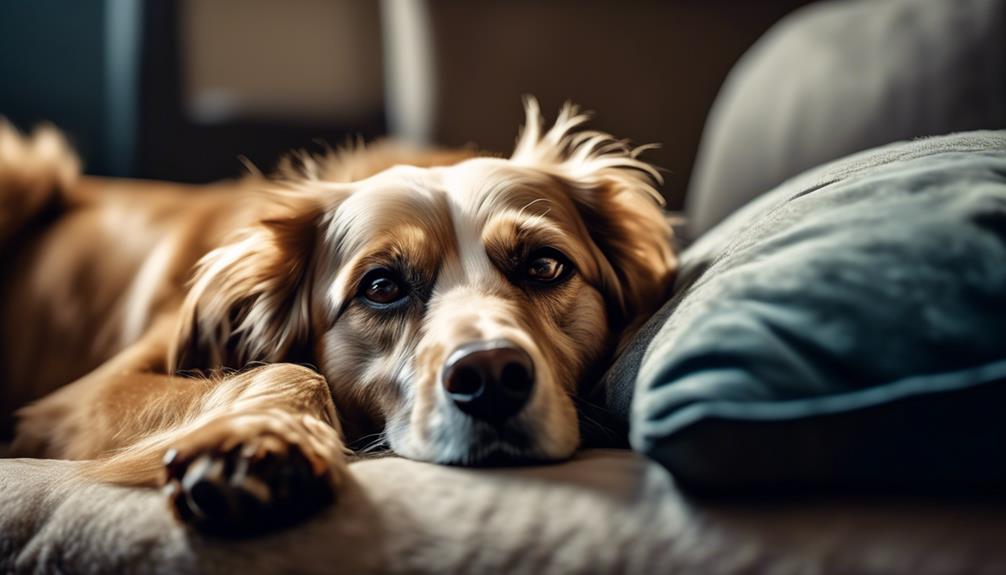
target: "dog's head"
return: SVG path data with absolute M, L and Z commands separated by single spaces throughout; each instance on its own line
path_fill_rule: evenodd
M 625 331 L 661 303 L 676 268 L 669 228 L 658 206 L 657 172 L 624 143 L 599 132 L 573 131 L 587 119 L 568 105 L 550 130 L 543 132 L 537 103 L 528 101 L 526 124 L 510 159 L 479 157 L 440 167 L 398 166 L 357 182 L 328 182 L 313 169 L 290 185 L 284 217 L 270 219 L 244 232 L 240 239 L 205 256 L 190 293 L 179 342 L 197 368 L 299 359 L 315 363 L 330 383 L 338 408 L 351 422 L 362 415 L 384 427 L 382 438 L 401 456 L 438 462 L 475 463 L 495 455 L 552 460 L 570 455 L 580 442 L 574 398 L 579 386 L 612 351 Z

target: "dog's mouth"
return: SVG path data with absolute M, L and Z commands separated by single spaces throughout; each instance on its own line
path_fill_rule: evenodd
M 486 454 L 475 460 L 464 460 L 448 461 L 444 463 L 445 465 L 462 467 L 479 468 L 490 468 L 511 467 L 532 466 L 545 464 L 554 462 L 556 460 L 541 458 L 524 454 L 525 455 L 513 454 L 505 451 L 497 450 L 493 450 Z
M 492 425 L 484 423 L 475 423 L 472 427 L 473 434 L 468 451 L 461 456 L 444 461 L 446 465 L 473 467 L 496 467 L 540 464 L 550 460 L 536 454 L 532 440 L 528 433 L 520 427 L 512 423 L 501 425 Z

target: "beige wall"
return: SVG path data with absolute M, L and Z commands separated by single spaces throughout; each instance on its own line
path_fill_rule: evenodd
M 300 122 L 341 122 L 372 114 L 383 105 L 382 58 L 379 7 L 377 1 L 343 0 L 186 0 L 182 6 L 181 25 L 185 105 L 192 119 L 208 123 L 251 118 Z

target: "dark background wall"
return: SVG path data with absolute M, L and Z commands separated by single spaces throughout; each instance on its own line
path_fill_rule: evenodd
M 434 140 L 454 145 L 471 141 L 489 149 L 505 151 L 511 148 L 522 116 L 519 96 L 530 93 L 538 97 L 546 114 L 551 118 L 566 99 L 595 112 L 594 126 L 638 143 L 661 143 L 661 148 L 645 156 L 667 171 L 664 192 L 673 208 L 682 204 L 706 115 L 728 71 L 749 46 L 777 20 L 807 0 L 765 0 L 757 1 L 697 0 L 612 2 L 599 0 L 505 1 L 456 2 L 451 0 L 433 0 L 431 11 L 437 70 Z
M 72 135 L 74 142 L 88 161 L 88 168 L 97 173 L 109 173 L 109 160 L 104 138 L 109 112 L 106 108 L 106 67 L 105 54 L 106 16 L 104 0 L 33 0 L 25 1 L 0 2 L 0 114 L 5 116 L 24 129 L 43 121 L 56 123 Z
M 423 32 L 432 66 L 421 69 L 431 102 L 423 109 L 426 143 L 457 145 L 472 143 L 488 150 L 508 153 L 522 118 L 521 95 L 536 94 L 549 117 L 568 99 L 596 112 L 595 126 L 639 143 L 660 142 L 663 147 L 647 157 L 668 171 L 664 192 L 672 209 L 681 207 L 705 118 L 724 77 L 743 52 L 772 24 L 807 0 L 642 0 L 631 2 L 611 0 L 416 0 L 404 3 L 397 0 L 158 0 L 35 0 L 0 2 L 0 111 L 24 129 L 46 119 L 65 129 L 78 146 L 91 173 L 203 182 L 241 173 L 242 157 L 267 170 L 286 149 L 315 146 L 320 139 L 336 145 L 358 136 L 368 139 L 403 130 L 394 120 L 393 101 L 414 88 L 392 76 L 402 71 L 388 65 L 389 34 L 402 34 L 388 24 L 388 9 L 407 7 L 406 32 Z

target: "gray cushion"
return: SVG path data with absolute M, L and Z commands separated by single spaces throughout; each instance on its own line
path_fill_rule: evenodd
M 969 130 L 1006 128 L 1006 2 L 997 0 L 853 0 L 816 3 L 791 15 L 765 35 L 730 73 L 708 119 L 688 194 L 687 208 L 693 235 L 700 235 L 754 197 L 807 169 L 859 151 L 899 140 Z
M 633 406 L 632 445 L 664 463 L 678 478 L 699 486 L 736 488 L 787 485 L 897 485 L 1006 484 L 1006 463 L 997 455 L 1003 433 L 1001 418 L 1006 399 L 1006 132 L 976 132 L 889 146 L 813 171 L 770 192 L 717 227 L 682 255 L 683 269 L 675 298 L 668 305 L 641 364 Z

